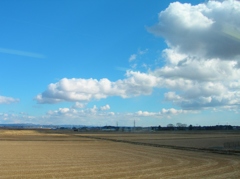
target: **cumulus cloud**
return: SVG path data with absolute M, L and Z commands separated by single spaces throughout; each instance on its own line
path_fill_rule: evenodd
M 0 96 L 0 104 L 8 104 L 12 103 L 19 102 L 19 99 L 17 99 L 10 97 Z
M 109 97 L 110 96 L 119 96 L 123 98 L 127 98 L 142 95 L 147 95 L 151 94 L 153 87 L 157 85 L 157 79 L 154 75 L 144 73 L 131 71 L 127 71 L 126 75 L 126 79 L 120 80 L 113 82 L 105 78 L 99 80 L 95 79 L 86 79 L 78 78 L 80 79 L 74 78 L 70 79 L 64 78 L 59 81 L 60 82 L 50 84 L 47 89 L 47 90 L 40 94 L 36 96 L 36 100 L 40 103 L 56 103 L 64 101 L 75 101 L 86 102 L 92 100 L 97 100 Z
M 240 82 L 239 78 L 240 74 L 240 69 L 235 68 L 236 61 L 224 61 L 212 59 L 207 61 L 201 60 L 200 61 L 194 60 L 187 60 L 185 64 L 179 65 L 175 65 L 171 64 L 155 70 L 152 72 L 161 82 L 161 86 L 172 91 L 165 93 L 165 100 L 179 106 L 184 109 L 200 109 L 216 107 L 222 107 L 231 106 L 234 108 L 239 107 L 240 103 L 239 92 Z
M 181 64 L 175 64 L 176 60 L 174 56 L 172 60 L 171 57 L 167 57 L 171 60 L 169 61 L 174 61 L 172 65 L 172 63 L 162 68 L 160 68 L 154 71 L 155 76 L 161 76 L 166 78 L 173 77 L 182 78 L 191 80 L 206 81 L 212 81 L 225 80 L 225 81 L 229 80 L 233 80 L 237 79 L 240 74 L 239 69 L 235 67 L 237 63 L 236 61 L 222 61 L 218 59 L 205 60 L 203 59 L 196 60 L 192 59 L 188 59 L 184 61 L 183 60 Z
M 163 56 L 166 60 L 166 65 L 151 71 L 150 73 L 158 78 L 160 82 L 160 87 L 165 87 L 171 91 L 165 94 L 165 100 L 170 102 L 186 110 L 197 109 L 204 109 L 217 107 L 228 108 L 240 108 L 239 87 L 239 82 L 240 71 L 239 67 L 240 55 L 240 23 L 238 19 L 240 15 L 240 1 L 226 0 L 224 1 L 208 1 L 207 3 L 196 5 L 184 4 L 177 2 L 171 3 L 167 9 L 159 13 L 159 22 L 152 27 L 148 28 L 150 32 L 158 36 L 162 36 L 167 42 L 168 48 L 163 51 Z
M 84 103 L 76 102 L 75 103 L 72 107 L 73 108 L 84 108 L 85 106 L 85 104 Z
M 111 109 L 110 108 L 110 107 L 107 103 L 107 105 L 101 107 L 99 108 L 103 111 Z
M 240 93 L 238 92 L 230 92 L 222 93 L 218 95 L 212 94 L 214 95 L 204 95 L 204 93 L 196 96 L 192 98 L 186 95 L 179 95 L 174 92 L 169 92 L 165 94 L 165 99 L 168 101 L 170 101 L 177 105 L 182 107 L 183 109 L 190 110 L 205 109 L 217 107 L 227 108 L 231 109 L 229 108 L 235 109 L 240 107 L 239 105 L 240 103 Z
M 144 117 L 151 116 L 158 116 L 162 114 L 160 113 L 151 112 L 145 111 L 139 111 L 135 113 L 139 116 L 146 116 Z
M 54 116 L 63 116 L 72 117 L 77 114 L 77 110 L 72 108 L 60 108 L 57 110 L 51 110 L 47 112 L 47 115 Z
M 169 109 L 162 109 L 161 111 L 157 112 L 142 111 L 123 113 L 116 113 L 111 111 L 107 111 L 105 110 L 110 110 L 110 106 L 108 105 L 98 107 L 95 105 L 91 108 L 78 109 L 68 108 L 60 108 L 56 110 L 52 110 L 48 111 L 46 115 L 41 118 L 49 121 L 54 120 L 63 120 L 66 124 L 66 120 L 70 121 L 74 121 L 74 123 L 81 121 L 82 124 L 86 124 L 93 121 L 93 120 L 97 120 L 96 123 L 100 123 L 100 125 L 103 121 L 103 125 L 106 125 L 105 121 L 109 121 L 114 123 L 114 125 L 116 121 L 124 121 L 128 123 L 130 121 L 144 119 L 152 118 L 159 119 L 166 117 L 172 118 L 170 117 L 174 115 L 179 115 L 184 113 L 192 113 L 192 111 L 178 110 L 173 108 Z
M 159 22 L 155 26 L 148 28 L 148 30 L 158 36 L 164 37 L 171 48 L 180 53 L 188 54 L 190 56 L 194 56 L 208 58 L 219 58 L 225 60 L 230 60 L 240 56 L 240 24 L 239 20 L 240 12 L 240 2 L 233 0 L 226 0 L 222 2 L 218 1 L 209 1 L 206 3 L 193 6 L 191 4 L 175 2 L 176 3 L 171 3 L 167 9 L 159 13 Z
M 177 109 L 173 108 L 167 109 L 164 108 L 158 112 L 141 111 L 136 112 L 135 115 L 141 117 L 148 117 L 161 118 L 166 116 L 171 117 L 169 116 L 176 115 L 190 113 L 195 113 L 198 111 L 194 110 L 189 110 Z
M 178 110 L 173 108 L 167 109 L 163 108 L 161 112 L 163 114 L 173 115 L 171 114 L 175 115 L 185 113 L 189 112 L 188 111 L 182 110 Z
M 107 105 L 99 107 L 98 108 L 95 104 L 92 108 L 77 109 L 71 108 L 60 108 L 56 110 L 51 110 L 47 112 L 46 116 L 43 116 L 43 118 L 48 119 L 63 119 L 76 120 L 80 119 L 82 120 L 86 118 L 92 119 L 95 118 L 101 118 L 114 116 L 116 114 L 113 112 L 107 112 L 105 111 L 110 109 L 110 107 L 111 106 Z
M 30 123 L 36 119 L 36 117 L 35 117 L 23 112 L 19 112 L 21 113 L 0 113 L 0 122 L 3 123 L 21 123 L 26 122 L 24 123 L 28 122 L 27 123 L 29 122 Z

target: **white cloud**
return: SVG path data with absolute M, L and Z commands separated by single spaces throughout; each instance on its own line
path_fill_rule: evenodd
M 181 62 L 184 62 L 187 57 L 187 55 L 179 53 L 178 54 L 178 50 L 176 48 L 175 50 L 171 49 L 167 49 L 163 50 L 163 57 L 168 60 L 166 61 L 169 62 L 170 66 L 171 64 L 173 65 L 177 65 Z
M 135 61 L 137 58 L 138 57 L 143 55 L 147 53 L 148 51 L 148 49 L 144 49 L 146 50 L 138 50 L 138 51 L 136 54 L 132 54 L 129 58 L 129 62 Z
M 71 107 L 74 108 L 84 108 L 85 106 L 85 104 L 78 102 L 77 102 Z
M 168 63 L 164 67 L 155 69 L 151 74 L 159 78 L 161 82 L 161 87 L 169 88 L 172 92 L 165 93 L 165 99 L 170 102 L 173 102 L 173 104 L 177 105 L 184 109 L 203 109 L 215 107 L 220 107 L 225 108 L 226 106 L 234 108 L 239 107 L 239 83 L 240 69 L 236 68 L 237 60 L 228 60 L 228 61 L 212 58 L 214 59 L 195 58 L 185 55 L 179 54 L 175 51 L 176 56 L 171 53 L 175 50 L 171 48 L 169 56 L 169 52 L 165 53 L 165 57 L 167 57 Z
M 90 114 L 96 114 L 98 111 L 98 107 L 97 109 L 96 105 L 94 105 L 93 108 L 87 109 L 86 112 L 88 112 Z
M 194 110 L 186 110 L 178 109 L 180 110 L 172 108 L 168 109 L 163 108 L 161 111 L 157 112 L 141 111 L 139 111 L 135 113 L 137 116 L 144 117 L 148 117 L 161 118 L 166 116 L 170 117 L 172 115 L 176 115 L 190 113 L 197 112 Z
M 50 121 L 66 121 L 71 121 L 76 124 L 76 123 L 81 122 L 79 123 L 85 124 L 89 123 L 93 124 L 94 120 L 96 123 L 106 125 L 107 121 L 112 123 L 115 125 L 117 120 L 118 121 L 125 121 L 129 125 L 129 121 L 140 120 L 141 117 L 143 120 L 154 119 L 160 119 L 166 117 L 171 118 L 171 116 L 173 116 L 188 113 L 192 113 L 193 111 L 178 110 L 173 108 L 169 109 L 162 109 L 162 110 L 158 112 L 140 111 L 136 112 L 120 113 L 116 113 L 111 111 L 106 111 L 102 108 L 108 108 L 105 110 L 107 110 L 111 109 L 109 105 L 101 106 L 103 107 L 98 107 L 95 105 L 91 108 L 80 109 L 64 108 L 60 108 L 56 110 L 54 110 L 48 111 L 46 115 L 41 117 L 43 118 L 42 119 Z
M 218 1 L 209 1 L 206 3 L 193 6 L 189 4 L 182 4 L 178 2 L 172 3 L 169 6 L 166 10 L 159 13 L 159 23 L 148 29 L 148 30 L 156 35 L 164 37 L 171 48 L 178 49 L 178 53 L 188 54 L 188 56 L 194 56 L 208 58 L 219 58 L 225 60 L 227 60 L 239 57 L 240 53 L 240 23 L 239 19 L 240 15 L 240 2 L 233 0 L 226 0 L 222 2 Z
M 74 78 L 70 79 L 64 78 L 59 81 L 60 82 L 50 84 L 47 89 L 47 90 L 40 94 L 36 96 L 36 100 L 40 103 L 56 103 L 64 101 L 76 101 L 85 102 L 96 99 L 97 100 L 111 96 L 119 96 L 123 98 L 127 98 L 142 95 L 147 95 L 151 94 L 153 87 L 157 85 L 157 78 L 153 75 L 137 72 L 131 71 L 127 71 L 126 75 L 126 79 L 113 82 L 105 78 L 99 80 L 93 79 L 78 79 Z
M 203 92 L 194 96 L 183 94 L 179 95 L 174 92 L 169 92 L 165 94 L 165 98 L 167 101 L 171 101 L 173 104 L 177 105 L 186 110 L 196 110 L 207 109 L 212 108 L 213 109 L 216 107 L 226 108 L 230 109 L 234 109 L 238 108 L 239 110 L 240 98 L 240 93 L 238 92 L 229 92 L 217 94 L 211 94 L 207 95 Z
M 182 54 L 178 53 L 178 50 L 173 48 L 174 49 L 165 49 L 163 54 L 167 61 L 167 65 L 164 67 L 155 71 L 156 76 L 163 75 L 166 77 L 171 77 L 175 76 L 188 79 L 192 79 L 204 81 L 205 80 L 223 80 L 221 79 L 230 80 L 237 79 L 240 73 L 239 70 L 240 69 L 236 66 L 238 65 L 238 61 L 233 59 L 227 61 L 216 58 L 208 59 L 210 58 L 205 58 L 189 56 L 186 54 Z
M 113 116 L 114 114 L 114 112 L 104 112 L 111 109 L 110 108 L 110 107 L 107 103 L 107 105 L 99 107 L 99 108 L 95 105 L 91 108 L 82 108 L 84 109 L 77 108 L 79 109 L 75 108 L 71 107 L 72 108 L 60 108 L 56 110 L 51 110 L 47 112 L 47 116 L 44 116 L 48 118 L 54 117 L 52 118 L 58 118 L 67 117 L 72 119 L 76 119 L 80 117 L 88 117 L 105 116 Z
M 102 106 L 99 108 L 103 111 L 111 109 L 109 108 L 111 107 L 107 104 L 108 105 Z
M 158 116 L 162 114 L 153 112 L 144 111 L 138 111 L 136 114 L 139 116 L 146 116 L 144 117 L 153 116 Z
M 22 122 L 27 123 L 31 123 L 37 118 L 34 116 L 32 116 L 26 113 L 22 112 L 18 113 L 0 113 L 0 122 L 3 123 L 24 123 Z
M 49 122 L 53 121 L 64 122 L 65 124 L 69 122 L 77 124 L 77 123 L 86 124 L 94 124 L 94 122 L 99 124 L 100 123 L 105 122 L 105 120 L 112 120 L 112 119 L 115 115 L 115 113 L 110 111 L 111 112 L 107 112 L 105 111 L 110 109 L 110 107 L 111 106 L 107 105 L 99 107 L 98 108 L 95 104 L 92 108 L 77 109 L 71 108 L 60 108 L 56 110 L 52 110 L 48 111 L 46 115 L 41 117 L 43 121 L 44 120 Z M 96 122 L 95 120 L 99 120 L 97 121 Z
M 159 13 L 159 23 L 147 29 L 156 35 L 164 37 L 169 47 L 163 51 L 163 56 L 166 60 L 166 65 L 151 71 L 150 73 L 158 78 L 160 82 L 157 87 L 165 87 L 171 91 L 165 94 L 165 100 L 169 101 L 185 110 L 198 109 L 207 109 L 216 107 L 227 108 L 234 108 L 235 109 L 240 107 L 239 88 L 240 67 L 239 69 L 240 56 L 240 23 L 238 19 L 240 16 L 240 2 L 231 0 L 223 1 L 208 1 L 207 3 L 194 6 L 187 4 L 182 4 L 178 2 L 170 4 L 166 10 Z
M 12 103 L 19 102 L 19 99 L 17 99 L 10 97 L 0 96 L 0 104 L 8 104 Z
M 178 110 L 173 108 L 167 109 L 163 108 L 161 112 L 162 114 L 175 115 L 189 112 L 190 111 L 182 110 Z
M 142 111 L 134 112 L 123 113 L 108 111 L 106 110 L 110 110 L 110 106 L 108 104 L 103 106 L 98 107 L 95 105 L 91 108 L 76 109 L 71 107 L 70 108 L 66 107 L 59 108 L 55 110 L 49 110 L 45 115 L 41 116 L 35 117 L 23 112 L 19 113 L 0 113 L 0 123 L 31 123 L 36 124 L 40 123 L 45 124 L 70 124 L 93 125 L 107 125 L 105 124 L 115 125 L 117 120 L 122 126 L 132 125 L 132 121 L 137 120 L 161 119 L 165 117 L 171 118 L 171 116 L 179 115 L 185 113 L 192 113 L 192 111 L 177 110 L 173 108 L 169 109 L 162 109 L 161 111 L 157 112 Z
M 137 57 L 137 55 L 136 54 L 132 54 L 129 58 L 129 62 L 134 61 Z

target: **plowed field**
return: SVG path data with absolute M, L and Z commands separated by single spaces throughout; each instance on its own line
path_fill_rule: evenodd
M 217 178 L 240 178 L 240 157 L 238 154 L 230 155 L 199 151 L 191 151 L 143 145 L 136 145 L 133 143 L 126 143 L 123 141 L 134 141 L 142 139 L 145 142 L 160 140 L 160 134 L 130 134 L 125 135 L 109 133 L 101 134 L 82 134 L 70 132 L 43 130 L 0 130 L 0 178 L 27 178 L 31 179 L 40 178 Z M 238 135 L 234 133 L 232 141 L 239 139 Z M 103 140 L 112 138 L 122 141 L 117 141 Z M 164 140 L 168 141 L 169 136 L 163 136 Z M 100 137 L 103 139 L 96 139 Z

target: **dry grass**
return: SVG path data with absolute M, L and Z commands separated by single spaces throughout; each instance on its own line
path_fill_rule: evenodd
M 60 131 L 28 130 L 9 130 L 0 130 L 0 178 L 32 178 L 30 179 L 39 178 L 240 178 L 240 156 L 223 155 L 208 153 L 188 151 L 160 148 L 107 141 L 81 137 L 85 134 L 80 134 L 68 132 L 61 134 Z M 158 136 L 147 134 L 128 134 L 124 135 L 111 133 L 112 134 L 91 134 L 93 136 L 118 137 L 125 140 L 134 140 L 143 138 L 145 136 L 144 140 L 149 140 Z M 85 135 L 90 136 L 90 134 Z

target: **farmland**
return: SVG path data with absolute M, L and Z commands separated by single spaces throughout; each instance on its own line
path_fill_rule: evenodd
M 0 178 L 240 178 L 240 158 L 238 146 L 227 148 L 223 144 L 230 143 L 236 143 L 240 141 L 240 132 L 221 131 L 215 132 L 173 132 L 151 133 L 117 133 L 113 132 L 97 133 L 82 133 L 63 130 L 0 130 Z M 224 153 L 218 153 L 218 151 L 227 151 Z M 194 150 L 199 148 L 207 150 Z

